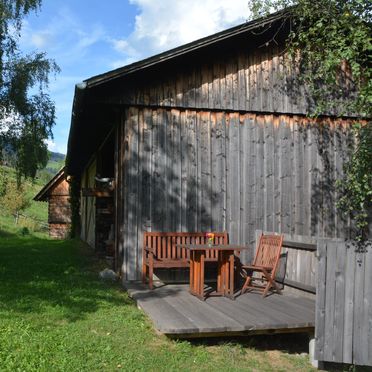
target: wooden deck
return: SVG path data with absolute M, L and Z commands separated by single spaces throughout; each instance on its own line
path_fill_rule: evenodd
M 269 333 L 282 333 L 305 332 L 313 333 L 315 322 L 315 301 L 310 298 L 273 294 L 263 299 L 260 294 L 249 293 L 239 296 L 234 300 L 222 297 L 209 297 L 204 302 L 189 294 L 187 285 L 163 285 L 151 291 L 139 283 L 126 283 L 125 286 L 130 296 L 136 301 L 138 306 L 150 317 L 158 331 L 168 336 L 180 338 L 246 335 Z

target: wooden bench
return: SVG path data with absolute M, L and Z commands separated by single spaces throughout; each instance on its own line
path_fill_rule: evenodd
M 179 248 L 175 246 L 178 244 L 207 244 L 208 240 L 205 233 L 201 232 L 145 232 L 143 239 L 142 266 L 142 282 L 146 283 L 148 277 L 150 289 L 153 289 L 153 274 L 155 268 L 189 268 L 189 251 L 184 248 Z M 214 232 L 214 244 L 228 244 L 228 236 L 227 232 Z M 217 256 L 218 252 L 212 249 L 207 252 L 206 261 L 217 261 Z

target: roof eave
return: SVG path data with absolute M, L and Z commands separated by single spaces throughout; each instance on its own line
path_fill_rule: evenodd
M 43 187 L 33 199 L 35 201 L 47 201 L 47 194 L 50 189 L 64 176 L 65 172 L 65 167 L 64 167 L 59 170 L 59 172 Z

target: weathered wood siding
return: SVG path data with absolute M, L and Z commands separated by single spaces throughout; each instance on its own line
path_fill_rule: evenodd
M 366 252 L 358 253 L 355 248 L 344 241 L 323 239 L 318 242 L 318 269 L 316 311 L 315 346 L 315 359 L 323 361 L 372 366 L 372 266 L 372 251 L 371 243 Z
M 91 247 L 95 247 L 95 221 L 96 217 L 95 204 L 95 197 L 91 197 L 81 196 L 80 208 L 81 222 L 81 239 L 87 242 Z M 95 159 L 85 170 L 82 177 L 81 184 L 81 188 L 94 188 L 95 186 L 96 164 Z
M 335 180 L 341 173 L 349 139 L 348 124 L 340 120 L 311 120 L 301 116 L 252 114 L 157 108 L 158 109 L 131 107 L 126 110 L 122 120 L 121 141 L 122 145 L 121 182 L 122 194 L 120 223 L 123 227 L 123 271 L 126 279 L 137 279 L 140 273 L 142 234 L 143 230 L 162 231 L 228 231 L 232 243 L 253 245 L 255 241 L 255 229 L 301 235 L 334 237 L 347 235 L 347 224 L 336 212 L 334 204 L 335 196 Z M 243 255 L 243 261 L 251 258 Z
M 310 92 L 298 81 L 298 71 L 295 70 L 294 65 L 284 54 L 282 48 L 270 46 L 262 47 L 254 50 L 242 47 L 237 51 L 222 53 L 214 57 L 206 56 L 196 64 L 194 59 L 177 67 L 171 66 L 167 68 L 156 70 L 151 74 L 142 76 L 117 83 L 108 91 L 103 91 L 99 99 L 100 101 L 134 106 L 159 107 L 157 106 L 191 109 L 244 111 L 250 112 L 307 114 L 313 106 Z

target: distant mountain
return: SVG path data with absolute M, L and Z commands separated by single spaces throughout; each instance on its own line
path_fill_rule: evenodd
M 53 174 L 57 173 L 64 165 L 65 163 L 65 159 L 66 155 L 59 153 L 50 151 L 49 154 L 49 160 L 46 166 L 45 170 Z
M 66 155 L 56 152 L 49 151 L 49 160 L 45 168 L 37 171 L 36 178 L 35 180 L 38 184 L 43 185 L 47 183 L 50 179 L 54 177 L 61 168 L 65 165 L 65 161 Z M 6 166 L 10 168 L 14 168 L 15 160 L 15 153 L 10 146 L 6 146 L 2 152 L 2 158 L 0 162 L 0 166 Z
M 65 161 L 65 159 L 66 155 L 61 153 L 49 151 L 49 161 L 58 162 Z

